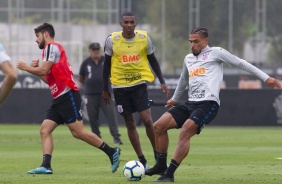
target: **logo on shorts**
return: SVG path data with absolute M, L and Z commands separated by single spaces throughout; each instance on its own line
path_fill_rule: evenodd
M 118 105 L 117 108 L 118 112 L 120 113 L 124 112 L 123 111 L 122 105 Z

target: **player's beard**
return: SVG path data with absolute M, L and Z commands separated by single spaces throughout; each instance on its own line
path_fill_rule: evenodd
M 194 56 L 197 56 L 201 53 L 194 50 L 195 49 L 191 49 L 192 53 Z
M 38 47 L 41 49 L 43 49 L 45 45 L 45 41 L 44 36 L 42 40 L 38 45 Z

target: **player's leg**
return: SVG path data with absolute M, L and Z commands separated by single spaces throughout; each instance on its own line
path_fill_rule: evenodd
M 146 134 L 149 139 L 150 142 L 154 152 L 154 157 L 156 162 L 157 158 L 156 151 L 155 139 L 155 135 L 153 127 L 153 122 L 151 114 L 151 110 L 152 109 L 148 108 L 147 109 L 142 111 L 139 113 L 140 117 L 140 119 L 143 123 L 146 130 Z M 147 99 L 146 100 L 147 102 Z
M 156 145 L 156 149 L 157 161 L 155 166 L 149 169 L 146 169 L 145 174 L 150 176 L 156 174 L 163 174 L 167 168 L 167 153 L 169 141 L 168 135 L 167 131 L 170 129 L 179 127 L 178 126 L 170 113 L 165 113 L 154 123 L 155 141 Z
M 143 111 L 139 113 L 141 121 L 142 121 L 145 127 L 147 136 L 149 139 L 151 143 L 153 150 L 156 150 L 155 145 L 155 136 L 153 126 L 153 121 L 151 115 L 151 109 L 149 108 L 145 110 L 143 110 Z
M 147 85 L 145 84 L 142 84 L 135 86 L 134 93 L 131 93 L 130 95 L 132 103 L 132 106 L 139 112 L 141 123 L 142 121 L 144 125 L 146 130 L 146 134 L 149 139 L 152 146 L 154 152 L 155 160 L 156 160 L 155 140 L 155 138 L 153 126 L 153 122 L 151 114 L 150 103 L 149 101 L 147 89 Z M 148 168 L 146 161 L 145 156 L 143 156 L 139 158 L 142 163 L 145 164 L 145 168 Z
M 80 114 L 81 99 L 80 95 L 78 91 L 70 90 L 67 94 L 63 95 L 62 96 L 60 100 L 59 98 L 60 103 L 57 108 L 57 112 L 58 111 L 62 114 L 63 118 L 71 132 L 74 137 L 78 139 L 82 140 L 87 143 L 102 150 L 103 151 L 109 156 L 112 166 L 112 172 L 115 172 L 119 166 L 120 149 L 118 148 L 113 148 L 108 145 L 100 138 L 95 134 L 91 132 L 84 129 L 82 119 L 81 112 Z
M 114 144 L 121 145 L 119 144 L 123 144 L 121 140 L 120 141 L 120 136 L 118 128 L 117 118 L 115 109 L 114 102 L 113 100 L 110 100 L 110 104 L 106 104 L 102 98 L 103 97 L 100 97 L 101 109 L 103 113 L 104 114 L 110 130 L 110 132 L 114 139 Z
M 199 125 L 194 122 L 193 120 L 189 119 L 184 123 L 184 124 L 181 129 L 180 132 L 177 145 L 176 148 L 174 152 L 173 158 L 177 163 L 181 163 L 183 159 L 187 156 L 190 148 L 190 141 L 191 137 L 195 135 L 199 130 Z
M 173 158 L 169 166 L 165 172 L 161 177 L 156 180 L 158 182 L 173 182 L 174 180 L 174 174 L 176 170 L 179 166 L 183 159 L 188 155 L 190 147 L 190 138 L 196 134 L 199 134 L 206 124 L 209 124 L 215 117 L 217 113 L 219 107 L 217 103 L 213 101 L 204 101 L 202 102 L 186 102 L 186 106 L 190 115 L 188 119 L 187 119 L 182 126 L 181 122 L 177 117 L 177 113 L 173 112 L 171 112 L 176 120 L 177 123 L 179 127 L 182 127 L 180 132 L 177 146 L 174 152 Z M 181 116 L 180 113 L 179 116 Z
M 138 85 L 136 86 L 124 88 L 115 88 L 113 89 L 114 93 L 114 97 L 115 99 L 118 112 L 123 116 L 127 130 L 128 137 L 139 159 L 142 164 L 146 167 L 147 162 L 143 154 L 140 143 L 139 136 L 139 135 L 136 128 L 136 123 L 133 115 L 137 110 L 136 106 L 134 104 L 134 99 L 139 98 L 136 94 L 136 89 L 140 86 Z
M 124 118 L 127 130 L 127 133 L 130 141 L 141 163 L 146 167 L 147 160 L 144 157 L 141 147 L 139 136 L 138 132 L 136 128 L 136 122 L 135 122 L 133 114 L 124 114 L 123 117 Z
M 173 182 L 174 180 L 174 173 L 176 169 L 177 169 L 181 162 L 188 154 L 190 146 L 190 141 L 191 137 L 198 133 L 199 127 L 200 126 L 193 121 L 194 120 L 189 119 L 184 123 L 184 124 L 181 129 L 179 136 L 178 141 L 176 148 L 174 152 L 173 158 L 169 166 L 166 170 L 164 174 L 159 178 L 158 178 L 157 182 Z
M 98 148 L 103 143 L 102 139 L 101 139 L 95 134 L 91 132 L 84 129 L 83 122 L 80 120 L 78 120 L 72 123 L 68 123 L 67 125 L 73 136 L 74 137 L 83 141 L 89 144 Z
M 99 95 L 85 95 L 85 97 L 87 100 L 87 102 L 86 107 L 89 119 L 89 123 L 91 128 L 91 131 L 97 135 L 97 136 L 101 138 L 101 134 L 99 128 L 100 124 L 99 119 L 99 113 L 101 101 L 100 102 L 101 96 Z
M 54 130 L 58 125 L 57 123 L 51 120 L 47 119 L 45 119 L 42 124 L 40 128 L 40 132 L 42 144 L 43 160 L 41 166 L 35 169 L 28 171 L 28 174 L 52 174 L 53 172 L 51 166 L 51 161 L 54 144 L 53 145 L 53 140 L 52 133 Z
M 74 137 L 83 141 L 95 147 L 100 149 L 106 153 L 109 157 L 112 165 L 112 172 L 115 172 L 119 166 L 119 165 L 120 159 L 119 161 L 120 153 L 120 148 L 113 148 L 111 147 L 107 144 L 100 138 L 95 134 L 91 132 L 86 130 L 83 126 L 83 122 L 81 120 L 77 120 L 77 121 L 70 123 L 67 124 L 71 132 Z

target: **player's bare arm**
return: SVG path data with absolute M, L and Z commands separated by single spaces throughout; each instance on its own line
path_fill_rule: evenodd
M 4 62 L 0 65 L 0 67 L 1 71 L 5 74 L 3 75 L 5 76 L 0 89 L 0 107 L 3 102 L 8 96 L 10 93 L 10 92 L 15 84 L 17 80 L 17 76 L 18 76 L 15 69 L 12 64 L 8 61 Z
M 53 62 L 49 61 L 47 61 L 43 62 L 42 66 L 38 67 L 28 66 L 24 60 L 19 60 L 17 63 L 17 68 L 21 70 L 26 71 L 32 74 L 39 76 L 43 76 L 47 75 L 51 68 L 53 64 Z
M 29 65 L 32 67 L 39 67 L 39 59 L 35 59 L 37 60 L 32 60 L 31 64 Z M 45 76 L 39 76 L 40 79 L 47 84 L 48 84 L 47 81 L 47 80 Z

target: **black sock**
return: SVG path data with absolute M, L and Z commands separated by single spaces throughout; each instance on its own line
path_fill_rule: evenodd
M 181 163 L 179 163 L 172 159 L 170 164 L 168 168 L 165 173 L 165 175 L 171 178 L 174 176 L 174 173 L 180 164 Z
M 109 157 L 113 155 L 115 153 L 115 149 L 113 148 L 112 148 L 104 142 L 103 142 L 101 146 L 100 145 L 99 149 L 105 152 Z
M 144 155 L 142 155 L 138 157 L 140 162 L 144 165 L 144 168 L 147 162 L 147 160 L 146 160 Z
M 166 166 L 167 162 L 167 153 L 160 153 L 156 152 L 157 158 L 157 165 L 161 167 L 168 167 Z
M 44 154 L 43 157 L 43 161 L 41 165 L 41 167 L 44 167 L 48 169 L 51 168 L 51 163 L 50 165 L 51 161 L 51 158 L 52 156 L 48 154 Z
M 156 163 L 157 161 L 157 152 L 158 151 L 154 150 L 154 155 Z

